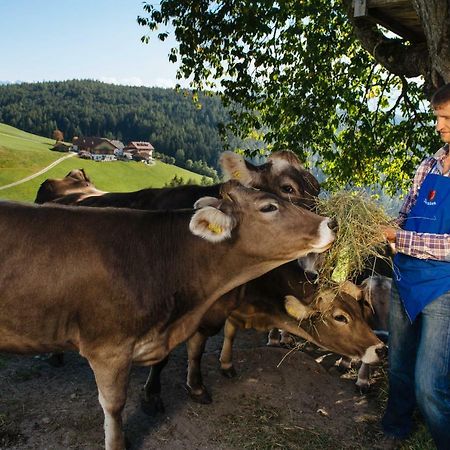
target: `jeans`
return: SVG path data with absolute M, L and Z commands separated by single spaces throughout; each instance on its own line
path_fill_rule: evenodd
M 397 289 L 393 286 L 391 298 L 389 321 L 389 394 L 387 406 L 382 422 L 384 432 L 388 435 L 404 439 L 412 432 L 412 415 L 417 404 L 439 450 L 450 450 L 450 291 L 444 294 L 427 305 L 415 321 L 411 324 L 401 302 Z

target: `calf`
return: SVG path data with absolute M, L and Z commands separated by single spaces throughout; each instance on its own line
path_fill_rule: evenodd
M 223 199 L 215 208 L 208 206 L 196 211 L 152 212 L 110 208 L 70 208 L 58 206 L 36 206 L 4 202 L 0 206 L 0 351 L 24 353 L 75 350 L 88 359 L 94 373 L 105 418 L 105 445 L 108 450 L 124 449 L 121 415 L 125 402 L 130 367 L 132 363 L 144 365 L 154 364 L 164 359 L 173 348 L 196 331 L 203 315 L 221 296 L 238 286 L 310 251 L 323 252 L 332 244 L 334 236 L 328 225 L 329 220 L 269 194 L 245 188 L 231 181 L 222 187 Z
M 225 324 L 224 332 L 225 336 L 220 360 L 222 373 L 229 378 L 235 375 L 232 361 L 232 344 L 237 328 L 251 328 L 262 331 L 266 331 L 273 327 L 283 328 L 293 334 L 335 352 L 370 364 L 378 361 L 385 351 L 384 345 L 373 333 L 362 316 L 362 308 L 355 298 L 355 291 L 361 299 L 361 292 L 354 284 L 352 293 L 346 285 L 346 290 L 341 292 L 326 292 L 316 301 L 317 285 L 310 282 L 298 265 L 297 260 L 277 268 L 227 293 L 209 309 L 202 319 L 198 330 L 188 342 L 188 366 L 187 387 L 192 399 L 201 403 L 211 403 L 211 397 L 203 383 L 201 371 L 201 359 L 207 339 L 220 331 Z M 147 412 L 153 413 L 164 410 L 160 395 L 161 390 L 160 375 L 164 362 L 159 366 L 153 367 L 144 389 L 145 401 L 144 405 Z

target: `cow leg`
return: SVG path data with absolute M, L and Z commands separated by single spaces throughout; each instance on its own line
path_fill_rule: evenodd
M 370 365 L 366 364 L 367 363 L 362 363 L 358 372 L 358 377 L 356 383 L 356 384 L 362 392 L 367 392 L 370 386 L 369 380 L 370 378 Z
M 232 349 L 235 336 L 237 331 L 237 327 L 229 320 L 227 319 L 225 323 L 224 330 L 224 340 L 220 357 L 221 373 L 228 378 L 232 378 L 236 376 L 236 372 L 233 366 L 232 357 Z
M 107 359 L 99 357 L 93 358 L 88 358 L 89 362 L 94 373 L 99 394 L 98 398 L 104 412 L 105 450 L 125 450 L 125 441 L 122 426 L 122 412 L 126 401 L 127 389 L 131 364 L 131 356 L 124 353 L 117 353 L 117 348 L 116 351 L 110 352 L 105 351 L 104 354 L 109 355 Z
M 190 397 L 196 402 L 203 404 L 210 404 L 212 400 L 211 396 L 208 392 L 202 381 L 201 366 L 201 359 L 204 352 L 207 336 L 197 331 L 187 342 L 188 362 L 187 387 Z
M 277 347 L 280 346 L 280 330 L 277 328 L 272 328 L 269 332 L 268 337 L 268 341 L 266 345 L 269 346 L 273 346 Z
M 152 416 L 165 412 L 164 404 L 161 398 L 161 382 L 160 377 L 162 371 L 168 362 L 169 356 L 167 356 L 157 364 L 151 366 L 148 377 L 144 386 L 141 398 L 141 408 L 147 415 Z

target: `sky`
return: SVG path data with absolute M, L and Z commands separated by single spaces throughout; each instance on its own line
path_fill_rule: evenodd
M 137 15 L 146 15 L 142 0 L 0 0 L 0 83 L 23 81 L 27 82 L 44 81 L 58 81 L 72 79 L 93 79 L 121 85 L 174 87 L 176 83 L 176 65 L 168 61 L 168 55 L 170 48 L 175 42 L 172 37 L 163 43 L 159 41 L 155 32 L 149 44 L 143 44 L 140 39 L 149 30 L 137 24 Z

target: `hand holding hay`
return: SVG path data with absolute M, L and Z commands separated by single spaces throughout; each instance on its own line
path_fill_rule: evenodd
M 392 224 L 392 219 L 388 217 L 382 207 L 366 194 L 360 191 L 350 192 L 340 191 L 325 199 L 319 199 L 317 203 L 317 209 L 320 214 L 327 216 L 337 221 L 338 227 L 335 242 L 327 254 L 324 262 L 320 270 L 319 282 L 322 288 L 327 288 L 341 284 L 346 280 L 353 279 L 363 271 L 369 257 L 386 258 L 383 251 L 386 241 L 385 232 L 386 228 L 395 229 L 396 226 Z

